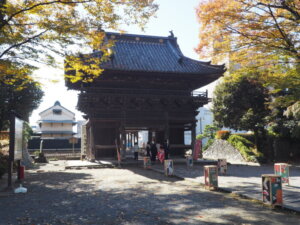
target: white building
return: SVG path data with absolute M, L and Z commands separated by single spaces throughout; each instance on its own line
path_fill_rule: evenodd
M 201 134 L 203 133 L 204 129 L 207 125 L 213 125 L 214 120 L 212 110 L 211 112 L 210 105 L 208 104 L 203 107 L 199 108 L 199 113 L 196 118 L 197 121 L 196 126 L 196 135 Z
M 39 113 L 40 117 L 40 120 L 38 121 L 40 129 L 41 139 L 68 139 L 72 137 L 73 137 L 74 132 L 73 131 L 73 126 L 76 124 L 75 119 L 75 113 L 74 113 L 67 109 L 62 106 L 61 105 L 59 101 L 56 101 L 54 105 L 51 107 Z

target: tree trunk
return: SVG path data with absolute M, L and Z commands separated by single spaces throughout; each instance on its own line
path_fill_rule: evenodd
M 257 150 L 259 150 L 258 136 L 259 134 L 258 129 L 254 129 L 254 143 Z

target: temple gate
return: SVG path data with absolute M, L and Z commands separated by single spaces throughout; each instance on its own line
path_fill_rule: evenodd
M 116 142 L 123 150 L 129 140 L 128 133 L 136 135 L 136 131 L 147 130 L 149 134 L 148 141 L 153 139 L 161 144 L 165 139 L 169 141 L 172 156 L 173 155 L 183 154 L 185 149 L 190 149 L 194 146 L 197 109 L 210 101 L 206 93 L 193 91 L 216 80 L 225 73 L 224 66 L 212 65 L 208 62 L 197 61 L 186 57 L 182 54 L 173 33 L 167 37 L 125 34 L 106 32 L 106 39 L 115 41 L 110 59 L 101 65 L 105 72 L 91 83 L 72 83 L 67 81 L 68 88 L 80 91 L 78 103 L 78 109 L 86 114 L 87 122 L 87 158 L 92 160 L 104 157 L 116 156 Z M 192 145 L 184 145 L 184 131 L 192 131 Z M 89 57 L 98 57 L 101 52 L 95 50 Z

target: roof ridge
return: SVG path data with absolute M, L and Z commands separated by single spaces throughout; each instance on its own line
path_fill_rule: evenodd
M 142 37 L 152 39 L 150 38 L 161 39 L 176 39 L 176 37 L 168 36 L 161 36 L 141 34 L 135 34 L 127 33 L 111 32 L 105 32 L 105 34 L 112 35 L 124 36 L 131 37 Z
M 39 115 L 45 112 L 46 111 L 47 111 L 56 106 L 58 105 L 56 104 L 54 104 L 54 105 L 40 112 Z M 75 115 L 75 113 L 68 109 L 64 107 L 60 104 L 59 105 L 59 106 L 68 111 L 74 115 Z
M 225 65 L 225 63 L 220 65 L 211 65 L 211 61 L 206 62 L 204 61 L 197 60 L 184 56 L 183 57 L 196 62 L 199 63 L 204 64 L 202 65 L 210 68 L 212 68 L 219 67 L 224 69 L 225 70 L 226 70 Z

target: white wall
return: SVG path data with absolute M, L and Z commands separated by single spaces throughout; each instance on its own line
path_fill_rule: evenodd
M 42 123 L 41 131 L 73 131 L 73 125 L 70 123 Z

